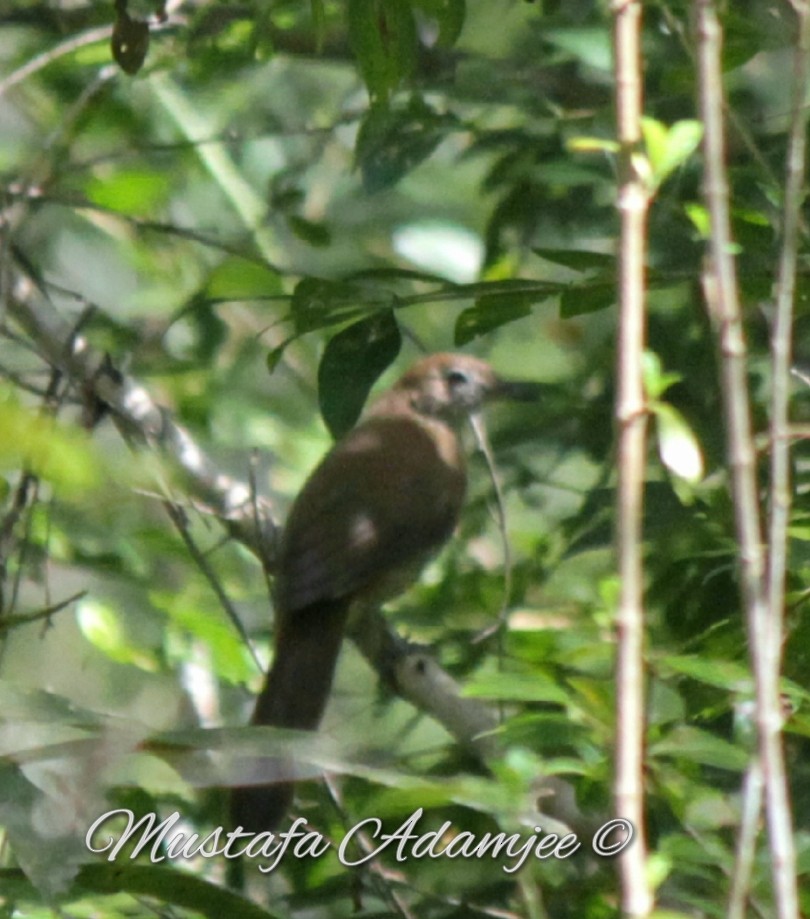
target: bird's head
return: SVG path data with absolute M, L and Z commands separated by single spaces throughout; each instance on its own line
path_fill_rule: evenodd
M 440 353 L 423 359 L 415 364 L 395 385 L 394 390 L 409 392 L 412 407 L 421 414 L 439 418 L 451 423 L 457 423 L 478 412 L 486 402 L 497 399 L 528 401 L 538 398 L 541 384 L 505 380 L 497 375 L 489 364 L 477 358 L 462 354 Z

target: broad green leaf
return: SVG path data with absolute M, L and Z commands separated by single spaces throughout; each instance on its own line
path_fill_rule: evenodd
M 222 300 L 257 299 L 281 293 L 282 288 L 278 274 L 267 267 L 254 261 L 233 256 L 227 258 L 215 267 L 208 277 L 204 293 L 211 299 Z
M 593 312 L 613 306 L 616 302 L 617 295 L 615 283 L 598 282 L 597 283 L 571 286 L 563 290 L 560 300 L 560 313 L 562 318 L 570 318 L 587 313 Z
M 539 298 L 528 293 L 516 293 L 514 294 L 498 294 L 479 298 L 473 307 L 463 310 L 457 318 L 454 334 L 454 344 L 461 347 L 480 335 L 484 335 L 503 325 L 530 315 L 532 306 Z
M 355 162 L 361 172 L 364 188 L 369 192 L 377 192 L 395 184 L 406 174 L 430 155 L 456 123 L 452 117 L 439 115 L 418 96 L 412 96 L 405 108 L 372 107 L 361 123 L 355 147 Z
M 321 279 L 313 277 L 305 277 L 296 285 L 291 302 L 291 316 L 296 334 L 299 335 L 336 324 L 360 313 L 364 301 L 367 297 L 367 293 L 361 286 L 346 282 Z
M 578 271 L 605 271 L 614 269 L 616 256 L 611 254 L 584 250 L 541 248 L 534 247 L 532 251 L 537 255 L 547 261 Z
M 325 422 L 333 437 L 338 438 L 353 426 L 360 414 L 373 384 L 395 359 L 401 347 L 401 335 L 393 310 L 386 310 L 355 323 L 333 336 L 326 347 L 318 369 L 318 388 L 320 409 Z
M 733 661 L 687 655 L 669 655 L 660 660 L 661 665 L 705 684 L 729 691 L 747 693 L 753 691 L 753 678 L 749 669 L 745 666 Z
M 417 36 L 415 22 L 409 0 L 348 0 L 348 20 L 349 40 L 373 102 L 386 102 L 402 80 L 409 76 L 415 64 L 417 49 Z
M 608 72 L 612 70 L 613 64 L 613 57 L 609 30 L 599 27 L 573 27 L 569 28 L 549 28 L 542 30 L 542 39 L 567 52 L 582 63 L 595 69 Z
M 571 695 L 554 680 L 540 673 L 525 674 L 507 673 L 494 673 L 484 676 L 479 676 L 464 686 L 464 696 L 500 700 L 504 701 L 551 702 L 565 705 L 571 702 Z
M 131 215 L 148 215 L 164 204 L 171 190 L 171 180 L 167 174 L 154 170 L 143 170 L 131 169 L 100 177 L 92 177 L 85 186 L 85 194 L 90 201 L 98 205 L 120 213 Z
M 683 759 L 700 764 L 733 771 L 743 771 L 748 764 L 748 756 L 747 752 L 716 735 L 704 730 L 685 725 L 680 725 L 667 734 L 663 739 L 649 746 L 649 754 L 654 757 L 664 757 L 676 759 Z

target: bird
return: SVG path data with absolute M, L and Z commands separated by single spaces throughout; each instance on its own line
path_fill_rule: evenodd
M 425 565 L 451 537 L 458 522 L 466 491 L 466 465 L 461 433 L 467 421 L 492 399 L 535 399 L 538 384 L 503 380 L 485 361 L 465 354 L 439 353 L 421 359 L 367 409 L 356 426 L 334 444 L 308 478 L 292 504 L 281 538 L 274 590 L 275 623 L 273 660 L 251 717 L 251 724 L 309 731 L 317 730 L 329 697 L 344 632 L 353 609 L 384 603 L 407 589 Z M 231 800 L 231 822 L 249 832 L 273 831 L 290 808 L 293 800 L 292 763 L 277 761 L 278 781 L 234 787 Z

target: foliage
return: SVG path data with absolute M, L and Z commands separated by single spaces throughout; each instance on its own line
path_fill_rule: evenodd
M 489 427 L 504 492 L 512 563 L 509 625 L 501 637 L 474 642 L 504 604 L 503 549 L 492 516 L 492 488 L 481 460 L 471 459 L 473 486 L 459 536 L 389 613 L 395 630 L 427 645 L 471 696 L 500 702 L 502 755 L 486 773 L 434 723 L 385 690 L 347 645 L 326 725 L 308 755 L 340 776 L 340 808 L 320 782 L 302 784 L 298 811 L 333 841 L 372 814 L 391 832 L 422 806 L 420 831 L 523 833 L 540 774 L 570 781 L 588 831 L 609 814 L 614 730 L 614 381 L 616 191 L 610 20 L 606 5 L 508 0 L 337 0 L 137 5 L 20 0 L 0 14 L 0 167 L 4 180 L 3 296 L 21 265 L 88 342 L 148 388 L 230 475 L 255 481 L 283 509 L 334 434 L 351 426 L 374 383 L 391 381 L 422 350 L 470 349 L 507 375 L 546 382 L 540 404 L 493 409 Z M 167 465 L 137 446 L 133 462 L 105 411 L 45 365 L 39 346 L 8 319 L 1 342 L 0 450 L 2 611 L 0 817 L 9 844 L 2 883 L 6 914 L 124 915 L 172 909 L 175 915 L 403 915 L 439 917 L 493 914 L 599 919 L 616 914 L 617 884 L 612 863 L 584 850 L 568 859 L 533 859 L 511 874 L 506 858 L 398 858 L 390 846 L 377 865 L 346 869 L 334 856 L 283 859 L 267 887 L 250 866 L 199 857 L 152 868 L 146 854 L 113 868 L 86 849 L 84 834 L 97 815 L 113 808 L 182 815 L 185 827 L 204 836 L 222 823 L 231 755 L 269 742 L 244 725 L 262 676 L 220 602 L 226 597 L 266 661 L 272 615 L 259 561 L 194 506 Z M 653 421 L 645 484 L 648 703 L 646 787 L 653 876 L 662 916 L 725 916 L 740 821 L 740 784 L 753 755 L 752 682 L 735 563 L 736 544 L 718 386 L 718 362 L 699 280 L 709 222 L 702 200 L 693 34 L 687 4 L 644 5 L 645 123 L 637 164 L 655 198 L 649 226 L 647 389 Z M 779 249 L 785 143 L 790 111 L 786 74 L 796 32 L 792 8 L 745 2 L 724 9 L 730 188 L 757 430 L 767 428 L 769 303 Z M 798 500 L 791 517 L 784 681 L 787 750 L 805 911 L 810 914 L 810 756 L 807 514 Z M 765 840 L 752 867 L 750 915 L 773 915 Z M 801 272 L 797 297 L 796 360 L 805 359 L 807 289 Z M 187 529 L 207 572 L 164 511 L 166 499 L 186 507 Z M 806 491 L 804 448 L 794 451 L 794 496 Z M 253 903 L 221 888 L 241 875 Z M 794 421 L 805 421 L 807 396 L 796 391 Z

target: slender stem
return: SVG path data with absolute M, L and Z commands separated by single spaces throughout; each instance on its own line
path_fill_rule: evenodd
M 705 195 L 711 220 L 709 263 L 704 280 L 708 307 L 717 329 L 721 353 L 720 370 L 739 557 L 742 597 L 746 616 L 751 660 L 755 679 L 759 749 L 764 771 L 765 795 L 773 859 L 776 904 L 778 919 L 797 919 L 798 912 L 789 825 L 786 833 L 783 823 L 789 811 L 779 732 L 780 722 L 778 691 L 778 649 L 774 649 L 760 511 L 757 495 L 755 457 L 749 408 L 745 344 L 731 237 L 723 113 L 723 94 L 721 60 L 722 31 L 713 0 L 696 0 L 700 108 L 704 124 Z M 787 468 L 774 472 L 780 490 L 771 520 L 771 528 L 782 526 L 787 479 Z M 786 405 L 776 410 L 782 414 L 772 448 L 787 448 Z M 781 372 L 780 399 L 785 399 L 789 367 L 787 363 Z M 780 366 L 790 354 L 783 338 L 780 347 Z M 772 583 L 781 598 L 784 574 L 780 574 Z M 784 566 L 784 555 L 777 549 L 775 563 Z M 737 887 L 733 893 L 739 902 L 742 891 Z M 781 599 L 778 610 L 771 611 L 781 618 Z
M 617 555 L 621 586 L 617 616 L 617 685 L 615 798 L 617 813 L 633 822 L 637 839 L 620 856 L 623 914 L 635 917 L 647 916 L 654 906 L 646 870 L 647 848 L 644 823 L 643 770 L 645 724 L 644 713 L 642 516 L 647 424 L 642 373 L 642 360 L 645 338 L 645 236 L 649 194 L 633 163 L 641 137 L 642 86 L 640 37 L 641 25 L 641 3 L 632 0 L 615 5 L 614 40 L 618 138 L 620 142 L 618 207 L 621 221 L 619 263 L 619 321 L 617 362 L 618 486 Z
M 765 800 L 772 858 L 773 881 L 778 916 L 782 919 L 799 915 L 795 852 L 788 786 L 781 738 L 782 716 L 779 689 L 779 680 L 784 628 L 785 576 L 787 561 L 787 532 L 791 502 L 790 479 L 790 452 L 788 406 L 791 384 L 792 334 L 798 250 L 806 174 L 806 135 L 808 114 L 805 102 L 810 72 L 810 8 L 806 0 L 795 0 L 794 5 L 798 18 L 798 35 L 793 60 L 792 117 L 788 142 L 781 246 L 776 291 L 776 309 L 772 340 L 771 463 L 768 576 L 767 586 L 768 613 L 764 631 L 758 633 L 762 644 L 757 716 L 765 781 Z
M 756 853 L 756 843 L 762 807 L 763 789 L 763 779 L 761 762 L 759 756 L 754 756 L 749 764 L 743 779 L 740 808 L 741 814 L 735 852 L 735 857 L 727 908 L 727 919 L 745 919 L 751 879 Z

